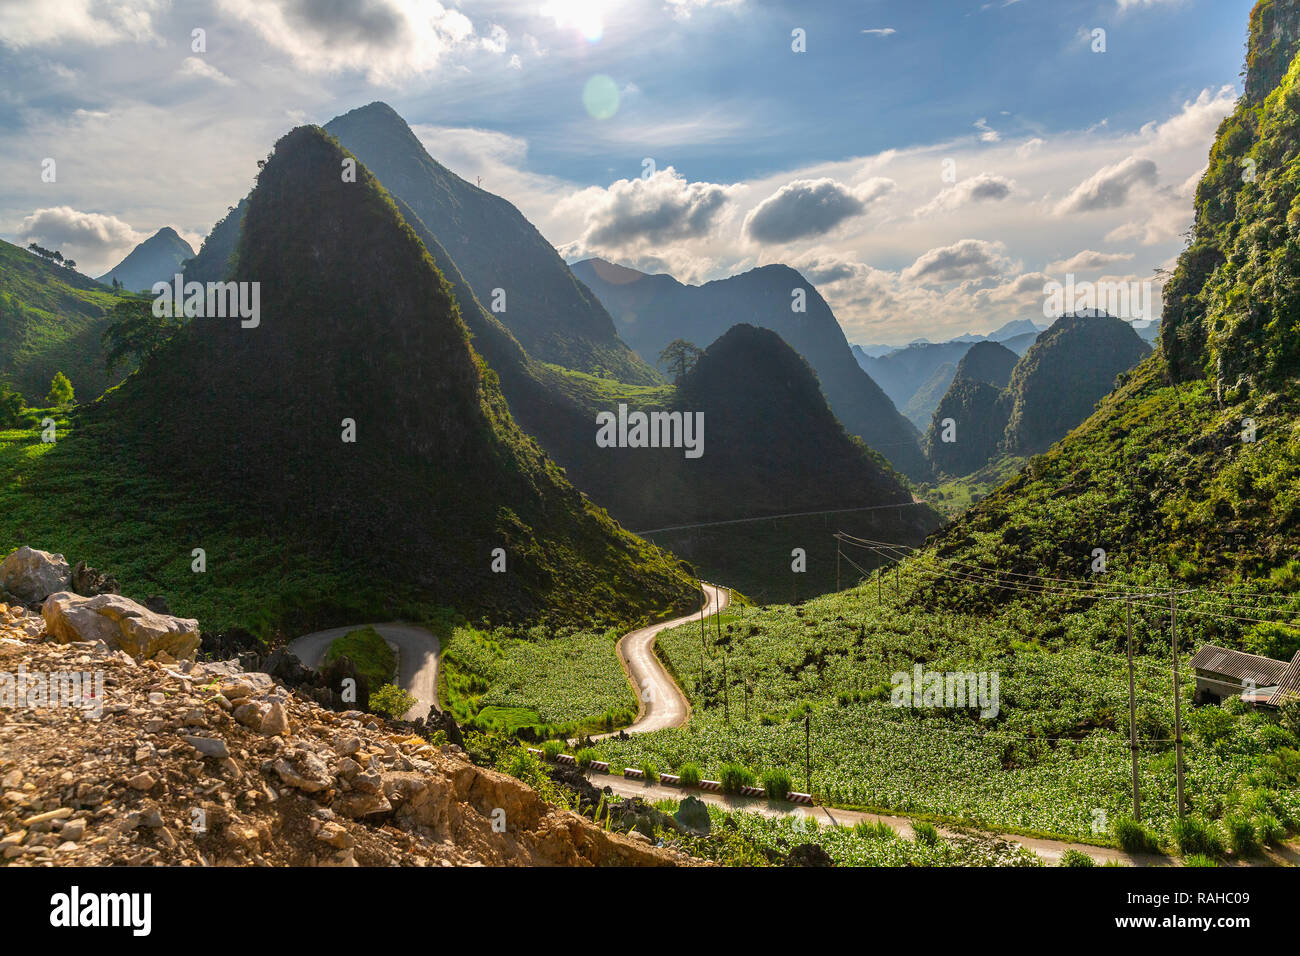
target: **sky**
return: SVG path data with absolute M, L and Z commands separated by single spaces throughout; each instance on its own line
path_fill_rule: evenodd
M 1238 97 L 1250 0 L 607 0 L 440 2 L 417 0 L 0 0 L 0 239 L 56 247 L 92 276 L 106 271 L 155 230 L 170 224 L 196 248 L 213 224 L 251 188 L 258 162 L 284 132 L 380 99 L 394 106 L 443 165 L 515 203 L 569 261 L 595 256 L 696 284 L 780 261 L 799 269 L 828 300 L 851 342 L 894 343 L 988 331 L 1020 317 L 1047 324 L 1044 287 L 1048 282 L 1151 282 L 1157 312 L 1161 271 L 1172 268 L 1191 220 L 1194 191 L 1216 129 Z

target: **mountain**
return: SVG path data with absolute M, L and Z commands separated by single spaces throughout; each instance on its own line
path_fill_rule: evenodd
M 1117 376 L 1133 367 L 1151 351 L 1127 323 L 1113 316 L 1062 315 L 1035 343 L 1017 363 L 1009 385 L 1010 414 L 1003 446 L 1012 454 L 1033 454 L 1043 451 L 1091 414 L 1097 401 L 1114 389 Z
M 995 385 L 978 379 L 957 377 L 937 406 L 924 441 L 925 451 L 936 471 L 943 475 L 958 476 L 968 475 L 982 468 L 997 455 L 1009 418 L 1009 410 L 1006 393 Z
M 61 370 L 72 382 L 78 401 L 91 400 L 126 373 L 106 374 L 100 337 L 109 323 L 115 296 L 96 281 L 69 268 L 59 266 L 10 243 L 0 241 L 0 379 L 8 379 L 33 407 L 43 407 L 53 376 Z
M 1014 337 L 1031 333 L 1035 335 L 1044 330 L 1044 328 L 1027 319 L 1009 321 L 986 336 L 989 341 L 1003 342 Z
M 847 341 L 828 304 L 803 276 L 785 265 L 771 265 L 698 286 L 684 284 L 669 275 L 649 275 L 595 258 L 576 263 L 572 270 L 608 308 L 625 340 L 647 361 L 656 362 L 662 349 L 674 339 L 684 339 L 703 349 L 743 318 L 749 323 L 774 331 L 811 365 L 834 412 L 846 429 L 883 454 L 900 472 L 921 480 L 929 470 L 919 450 L 916 430 L 856 362 Z M 793 312 L 794 293 L 800 292 L 807 311 Z
M 245 198 L 235 206 L 230 207 L 227 214 L 213 228 L 205 239 L 199 250 L 187 264 L 184 273 L 185 281 L 209 282 L 224 281 L 233 266 L 233 259 L 238 243 L 241 226 L 248 202 Z
M 176 274 L 181 273 L 183 263 L 195 255 L 193 248 L 170 227 L 163 227 L 151 237 L 138 245 L 116 266 L 96 280 L 110 286 L 116 279 L 126 291 L 147 291 L 155 282 L 164 281 L 171 282 Z
M 878 357 L 889 353 L 897 349 L 897 345 L 870 344 L 863 345 L 855 344 L 851 347 L 855 357 L 860 354 L 870 357 Z
M 375 102 L 337 117 L 324 127 L 371 169 L 392 195 L 408 203 L 451 256 L 480 301 L 492 309 L 530 355 L 542 361 L 631 384 L 656 384 L 660 377 L 627 348 L 602 304 L 575 278 L 554 248 L 512 203 L 463 180 L 433 159 L 402 118 L 385 103 Z
M 878 358 L 857 356 L 859 364 L 899 408 L 905 407 L 921 386 L 925 384 L 938 368 L 947 363 L 956 364 L 970 347 L 972 343 L 960 342 L 935 343 L 919 342 L 903 347 Z
M 472 347 L 450 286 L 378 180 L 360 163 L 355 182 L 343 182 L 338 172 L 349 155 L 319 127 L 300 127 L 279 140 L 247 201 L 231 281 L 260 284 L 260 316 L 255 328 L 224 318 L 196 317 L 122 385 L 77 420 L 72 434 L 41 460 L 48 470 L 77 457 L 95 460 L 95 473 L 160 480 L 194 506 L 156 509 L 152 500 L 108 500 L 78 509 L 79 523 L 102 517 L 131 522 L 132 539 L 203 538 L 213 564 L 256 547 L 281 551 L 280 574 L 292 577 L 318 566 L 332 579 L 346 568 L 348 587 L 276 584 L 285 617 L 304 604 L 316 620 L 356 619 L 358 601 L 380 615 L 403 601 L 487 613 L 499 619 L 629 620 L 695 606 L 695 588 L 678 561 L 627 533 L 572 486 L 561 471 L 515 424 L 494 374 Z M 196 600 L 208 585 L 199 580 L 185 588 L 180 600 Z M 506 561 L 504 574 L 491 568 L 498 547 Z M 252 542 L 233 531 L 252 525 Z M 186 530 L 158 527 L 178 520 Z
M 991 547 L 1013 556 L 1013 570 L 1081 578 L 1093 547 L 1106 548 L 1111 566 L 1185 586 L 1247 584 L 1277 601 L 1296 592 L 1300 531 L 1292 488 L 1300 486 L 1300 460 L 1294 435 L 1300 408 L 1294 382 L 1297 342 L 1294 270 L 1300 186 L 1300 0 L 1262 0 L 1252 10 L 1246 60 L 1245 94 L 1221 124 L 1196 194 L 1191 238 L 1164 289 L 1159 347 L 1139 364 L 1078 428 L 944 531 L 936 542 L 939 555 L 970 563 L 992 560 Z M 1209 639 L 1221 646 L 1268 653 L 1278 627 L 1214 619 Z M 960 600 L 1006 601 L 1006 595 L 969 592 Z M 1255 159 L 1255 180 L 1241 175 L 1247 159 Z
M 1016 354 L 1004 346 L 992 341 L 974 344 L 962 358 L 956 367 L 954 378 L 958 379 L 988 383 L 1000 389 L 1008 386 L 1018 359 Z
M 1023 356 L 1038 338 L 1039 332 L 1026 332 L 1003 340 L 998 344 L 1001 344 L 1019 356 Z
M 933 413 L 952 382 L 957 372 L 958 366 L 951 362 L 947 362 L 937 368 L 912 396 L 903 410 L 904 415 L 919 428 L 927 426 Z

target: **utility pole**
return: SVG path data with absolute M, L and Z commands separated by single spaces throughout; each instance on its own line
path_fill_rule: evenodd
M 729 725 L 729 688 L 728 655 L 724 647 L 724 719 Z
M 1130 749 L 1131 753 L 1134 812 L 1134 820 L 1141 822 L 1140 800 L 1140 791 L 1136 731 L 1134 673 L 1132 643 L 1132 622 L 1131 615 L 1132 597 L 1125 598 L 1127 629 L 1127 653 L 1130 721 Z
M 805 792 L 811 794 L 810 747 L 810 729 L 811 713 L 805 713 L 805 760 L 806 782 L 806 788 Z
M 836 535 L 837 546 L 836 561 L 836 591 L 838 592 L 841 588 L 841 548 L 839 536 Z
M 1169 598 L 1170 602 L 1174 705 L 1176 727 L 1175 732 L 1177 792 L 1177 806 L 1179 818 L 1183 818 L 1185 810 L 1184 791 L 1183 743 L 1181 721 L 1179 655 L 1176 614 L 1176 592 L 1171 588 Z
M 704 606 L 702 606 L 700 614 L 701 634 L 701 669 L 700 680 L 701 698 L 703 701 L 703 692 L 705 676 L 705 658 L 706 642 L 704 624 L 704 616 L 707 605 L 707 592 L 705 592 L 706 598 Z M 703 590 L 701 581 L 701 592 Z

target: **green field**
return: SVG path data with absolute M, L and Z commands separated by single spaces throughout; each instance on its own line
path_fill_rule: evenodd
M 734 760 L 754 770 L 785 769 L 799 789 L 805 788 L 805 714 L 810 715 L 811 790 L 823 801 L 977 824 L 995 829 L 1107 841 L 1111 824 L 1131 811 L 1126 668 L 1117 644 L 1123 632 L 1123 611 L 1112 601 L 1071 609 L 1055 598 L 1027 599 L 994 616 L 931 612 L 906 600 L 921 593 L 918 584 L 934 580 L 922 558 L 904 565 L 902 593 L 877 605 L 874 585 L 817 599 L 799 607 L 768 607 L 725 621 L 721 643 L 709 630 L 702 678 L 699 628 L 682 626 L 660 635 L 660 647 L 695 708 L 689 727 L 599 743 L 596 749 L 617 768 L 651 762 L 663 771 L 696 761 L 709 777 Z M 1300 724 L 1235 706 L 1192 708 L 1192 679 L 1182 682 L 1188 803 L 1192 811 L 1211 819 L 1245 815 L 1263 829 L 1274 819 L 1289 827 L 1300 825 Z M 1159 652 L 1168 616 L 1142 608 L 1135 626 L 1137 719 L 1144 818 L 1167 834 L 1175 817 L 1174 724 L 1171 661 Z M 919 664 L 928 670 L 992 672 L 999 674 L 999 712 L 985 721 L 973 709 L 896 707 L 891 704 L 891 675 Z M 1182 628 L 1185 648 L 1195 647 L 1206 625 L 1189 617 Z
M 615 651 L 618 632 L 594 632 L 566 629 L 557 631 L 539 626 L 525 630 L 503 628 L 488 632 L 458 626 L 443 641 L 441 702 L 459 721 L 475 729 L 512 733 L 530 727 L 537 736 L 566 736 L 617 729 L 636 719 L 637 703 Z
M 368 680 L 368 685 L 372 691 L 386 684 L 394 683 L 397 669 L 397 655 L 380 634 L 370 627 L 353 630 L 332 642 L 325 655 L 325 663 L 331 662 L 346 656 Z

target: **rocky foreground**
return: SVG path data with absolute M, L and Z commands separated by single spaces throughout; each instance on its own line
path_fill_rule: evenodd
M 380 717 L 355 711 L 335 712 L 300 698 L 262 673 L 243 673 L 235 662 L 176 661 L 166 650 L 141 661 L 115 640 L 70 640 L 60 600 L 46 605 L 45 620 L 23 605 L 0 605 L 0 864 L 27 865 L 690 865 L 690 857 L 600 829 L 572 812 L 549 806 L 529 787 L 509 776 L 475 766 L 454 746 L 435 747 L 421 737 L 392 732 Z M 86 674 L 79 685 L 60 675 Z

